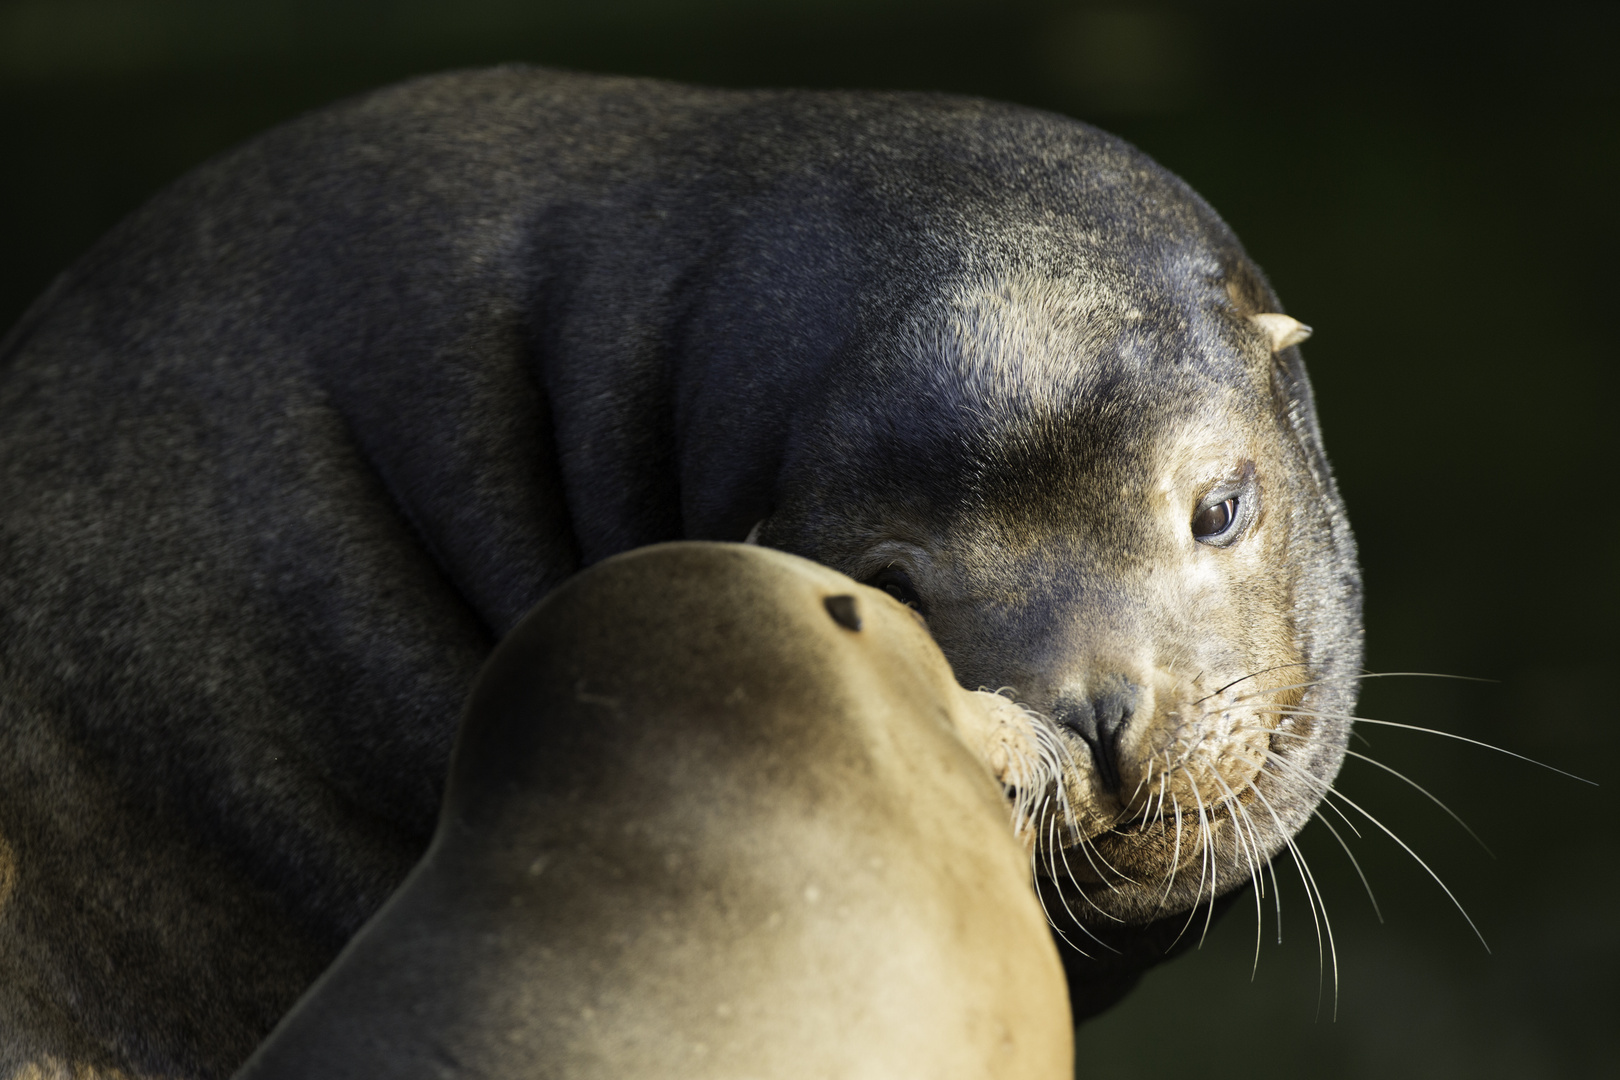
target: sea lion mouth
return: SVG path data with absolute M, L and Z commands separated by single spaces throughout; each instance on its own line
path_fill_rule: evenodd
M 1192 815 L 1123 824 L 1096 836 L 1081 839 L 1056 851 L 1039 854 L 1035 862 L 1041 874 L 1062 888 L 1075 888 L 1095 902 L 1108 903 L 1102 897 L 1134 897 L 1128 908 L 1139 906 L 1141 897 L 1153 895 L 1158 913 L 1173 912 L 1193 905 L 1164 903 L 1179 875 L 1204 871 L 1213 851 L 1219 859 L 1223 840 L 1236 819 L 1227 806 L 1206 807 L 1202 816 Z M 1216 877 L 1226 876 L 1228 887 L 1237 883 L 1230 872 L 1221 870 Z M 1197 893 L 1207 893 L 1207 886 L 1200 886 Z
M 996 695 L 975 695 L 997 702 L 991 752 L 1016 831 L 1030 854 L 1034 872 L 1075 900 L 1076 912 L 1097 911 L 1105 918 L 1135 922 L 1185 910 L 1242 884 L 1287 843 L 1298 823 L 1285 801 L 1319 794 L 1320 781 L 1307 771 L 1316 725 L 1303 713 L 1297 683 L 1197 696 L 1184 693 L 1154 716 L 1158 737 L 1138 739 L 1122 779 L 1102 780 L 1086 745 L 1048 717 Z

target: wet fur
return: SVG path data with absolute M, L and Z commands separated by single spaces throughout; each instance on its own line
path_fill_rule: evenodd
M 1278 305 L 1223 223 L 1185 186 L 1124 143 L 1068 119 L 1010 106 L 930 95 L 734 93 L 515 69 L 420 79 L 293 122 L 192 173 L 121 224 L 58 281 L 0 347 L 0 1074 L 33 1063 L 141 1075 L 225 1076 L 401 880 L 431 836 L 458 709 L 479 665 L 522 613 L 574 571 L 624 549 L 673 538 L 759 539 L 864 578 L 901 558 L 915 561 L 935 634 L 966 686 L 1007 687 L 1038 714 L 1120 640 L 1228 643 L 1218 665 L 1154 658 L 1189 700 L 1293 655 L 1305 668 L 1295 735 L 1265 747 L 1289 764 L 1259 774 L 1282 827 L 1257 826 L 1266 851 L 1304 819 L 1341 756 L 1354 673 L 1360 655 L 1357 570 L 1296 348 L 1271 355 L 1251 318 Z M 1174 582 L 1153 575 L 1167 533 L 1146 531 L 1134 501 L 1186 438 L 1215 424 L 1250 432 L 1266 465 L 1273 558 L 1217 590 L 1230 603 L 1186 611 Z M 1077 1014 L 1101 1008 L 1157 957 L 1174 917 L 1133 930 L 1120 961 L 1069 959 Z M 1045 888 L 1087 893 L 1114 918 L 1155 919 L 1160 884 L 1075 883 L 1048 857 Z M 1233 829 L 1211 825 L 1216 876 L 1171 896 L 1164 911 L 1227 888 L 1248 873 Z M 1108 814 L 1086 806 L 1084 755 L 1074 753 L 1073 797 L 1044 849 L 1059 857 Z M 1278 628 L 1252 649 L 1243 629 L 1256 610 Z M 1128 837 L 1111 826 L 1085 842 L 1105 854 Z M 1276 723 L 1264 695 L 1243 706 Z

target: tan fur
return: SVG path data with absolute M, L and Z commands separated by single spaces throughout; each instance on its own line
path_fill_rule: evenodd
M 826 568 L 760 547 L 678 543 L 610 559 L 563 587 L 512 633 L 483 673 L 465 719 L 437 841 L 416 872 L 240 1075 L 246 1079 L 340 1074 L 351 1061 L 388 1077 L 430 1077 L 442 1059 L 481 1076 L 655 1077 L 1052 1078 L 1072 1076 L 1071 1027 L 1062 970 L 996 785 L 976 755 L 1012 726 L 1007 699 L 961 690 L 926 631 L 905 607 Z M 854 596 L 861 629 L 839 626 L 823 603 L 834 595 Z

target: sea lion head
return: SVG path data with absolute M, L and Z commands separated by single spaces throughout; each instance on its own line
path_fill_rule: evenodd
M 1198 904 L 1243 883 L 1307 821 L 1342 761 L 1361 652 L 1359 581 L 1350 532 L 1322 450 L 1297 343 L 1310 331 L 1288 316 L 1221 223 L 1188 192 L 1171 187 L 1184 211 L 1162 218 L 1092 213 L 1057 239 L 1027 230 L 981 242 L 991 255 L 966 262 L 853 342 L 826 395 L 827 407 L 792 433 L 773 514 L 759 527 L 759 540 L 819 559 L 918 608 L 965 687 L 1001 688 L 1035 714 L 1032 723 L 1060 746 L 1064 763 L 1034 827 L 1039 864 L 1080 918 L 1142 922 Z
M 243 1080 L 322 1075 L 442 1076 L 451 1061 L 460 1075 L 487 1077 L 823 1076 L 1072 1077 L 1072 1023 L 1062 967 L 991 774 L 975 756 L 1009 702 L 959 687 L 934 642 L 905 607 L 823 566 L 755 546 L 685 542 L 643 548 L 602 561 L 557 588 L 500 643 L 467 701 L 435 842 L 415 870 L 238 1075 Z

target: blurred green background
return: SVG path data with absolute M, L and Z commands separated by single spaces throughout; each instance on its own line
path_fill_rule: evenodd
M 1620 4 L 1431 8 L 1405 3 L 1091 5 L 1033 0 L 782 0 L 390 2 L 379 0 L 0 0 L 0 324 L 6 324 L 99 234 L 172 177 L 266 126 L 345 94 L 436 68 L 520 60 L 721 84 L 929 88 L 999 97 L 1066 112 L 1124 135 L 1190 181 L 1234 226 L 1294 312 L 1318 331 L 1306 349 L 1331 450 L 1363 548 L 1371 670 L 1476 675 L 1494 683 L 1392 677 L 1367 683 L 1363 715 L 1460 732 L 1575 771 L 1604 785 L 1595 789 L 1483 749 L 1372 727 L 1357 748 L 1416 778 L 1464 816 L 1496 853 L 1487 855 L 1436 807 L 1371 766 L 1351 761 L 1340 787 L 1390 826 L 1444 878 L 1489 941 L 1489 953 L 1421 866 L 1371 827 L 1353 845 L 1384 913 L 1382 925 L 1335 840 L 1314 824 L 1301 839 L 1333 923 L 1338 991 L 1293 866 L 1281 858 L 1283 944 L 1267 897 L 1264 942 L 1253 980 L 1254 905 L 1236 907 L 1197 953 L 1153 973 L 1128 1001 L 1079 1033 L 1080 1074 L 1113 1077 L 1568 1077 L 1613 1074 L 1620 995 L 1620 850 L 1607 800 L 1620 787 L 1614 657 L 1617 580 L 1614 390 L 1620 143 Z

